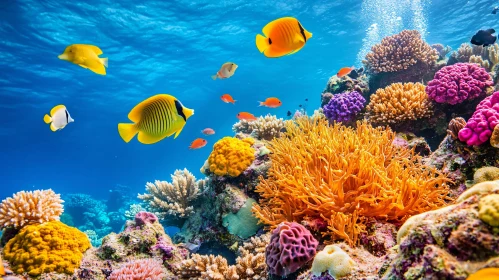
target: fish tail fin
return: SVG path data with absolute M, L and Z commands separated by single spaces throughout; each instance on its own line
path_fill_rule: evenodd
M 106 70 L 104 66 L 105 65 L 99 64 L 97 65 L 96 65 L 92 67 L 88 67 L 88 69 L 89 69 L 95 73 L 98 74 L 102 75 L 106 75 Z
M 256 45 L 259 51 L 262 53 L 268 48 L 270 44 L 269 45 L 269 40 L 265 37 L 260 34 L 257 34 L 256 37 Z
M 238 100 L 234 100 L 230 103 L 235 104 L 235 102 Z
M 47 114 L 46 113 L 43 119 L 46 124 L 50 124 L 48 123 L 52 122 L 52 118 Z
M 135 123 L 129 123 L 131 124 L 125 123 L 119 123 L 118 126 L 118 130 L 121 137 L 126 143 L 130 142 L 133 137 L 139 132 Z
M 218 79 L 217 78 L 217 75 L 213 75 L 210 77 L 214 80 Z
M 100 60 L 105 67 L 108 67 L 108 58 L 100 58 Z
M 258 101 L 257 101 L 259 104 L 259 106 L 264 106 L 264 102 Z
M 356 69 L 354 65 L 352 66 L 351 67 L 352 70 Z

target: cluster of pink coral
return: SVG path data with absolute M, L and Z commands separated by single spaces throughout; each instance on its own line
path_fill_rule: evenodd
M 295 222 L 282 222 L 277 228 L 273 230 L 270 242 L 266 248 L 266 262 L 269 268 L 270 273 L 280 276 L 286 276 L 296 271 L 315 256 L 318 242 L 306 228 Z
M 499 92 L 494 92 L 493 95 L 486 98 L 479 103 L 474 113 L 467 123 L 465 127 L 460 130 L 458 134 L 459 140 L 466 142 L 470 146 L 475 146 L 480 145 L 488 141 L 495 127 L 499 122 Z
M 110 280 L 131 280 L 154 279 L 163 279 L 164 275 L 162 268 L 162 264 L 152 259 L 142 259 L 129 262 L 124 265 L 118 269 L 113 271 L 109 277 Z
M 476 64 L 466 63 L 458 63 L 456 64 L 444 67 L 436 73 L 433 80 L 428 83 L 426 90 L 429 98 L 439 103 L 447 103 L 452 105 L 461 103 L 466 100 L 474 99 L 485 93 L 486 88 L 493 86 L 493 82 L 490 76 L 485 69 Z
M 151 224 L 157 221 L 158 221 L 158 217 L 154 214 L 149 212 L 143 211 L 139 212 L 135 215 L 135 225 L 137 226 L 141 226 L 146 224 L 149 223 Z

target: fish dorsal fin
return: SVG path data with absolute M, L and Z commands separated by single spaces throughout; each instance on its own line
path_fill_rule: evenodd
M 269 24 L 265 25 L 263 29 L 262 28 L 262 33 L 268 38 L 271 31 L 278 22 L 283 20 L 283 18 L 279 19 L 277 19 L 268 23 Z
M 90 49 L 97 55 L 99 55 L 103 53 L 101 49 L 98 47 L 93 45 L 89 45 L 85 44 L 84 46 L 88 47 Z
M 495 32 L 495 30 L 491 28 L 491 29 L 484 30 L 486 31 L 486 32 L 490 34 L 494 34 Z
M 174 97 L 170 95 L 166 94 L 157 94 L 157 95 L 150 97 L 136 105 L 130 112 L 127 117 L 132 121 L 136 123 L 140 121 L 144 108 L 145 108 L 154 102 L 160 100 L 166 100 L 170 101 L 170 100 L 174 99 Z
M 63 105 L 58 105 L 53 108 L 52 109 L 50 112 L 50 116 L 52 116 L 53 117 L 56 112 L 61 109 L 65 109 L 67 108 Z

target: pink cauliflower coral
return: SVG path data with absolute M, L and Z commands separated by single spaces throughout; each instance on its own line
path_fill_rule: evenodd
M 474 99 L 485 93 L 488 87 L 493 86 L 493 82 L 490 76 L 485 69 L 480 67 L 478 64 L 464 63 L 457 63 L 457 64 L 446 66 L 441 69 L 435 74 L 434 79 L 429 82 L 426 89 L 429 98 L 439 103 L 447 103 L 452 105 L 461 103 L 466 100 Z
M 280 276 L 286 276 L 296 271 L 315 256 L 318 243 L 316 239 L 311 235 L 310 231 L 301 225 L 295 222 L 282 222 L 277 228 L 273 230 L 270 242 L 266 248 L 266 262 L 269 268 L 270 273 Z
M 111 280 L 128 280 L 159 279 L 163 279 L 164 275 L 162 268 L 162 264 L 154 259 L 141 259 L 126 263 L 118 269 L 112 272 L 108 279 Z
M 488 141 L 495 127 L 499 122 L 499 92 L 494 92 L 492 96 L 487 97 L 478 104 L 476 110 L 468 121 L 465 127 L 460 130 L 458 134 L 459 140 L 466 142 L 468 146 L 476 145 L 474 146 L 480 145 Z

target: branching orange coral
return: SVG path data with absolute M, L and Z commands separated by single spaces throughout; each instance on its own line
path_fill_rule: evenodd
M 381 43 L 374 45 L 366 56 L 363 62 L 369 69 L 375 73 L 388 72 L 394 72 L 408 69 L 409 67 L 419 63 L 429 66 L 433 66 L 439 57 L 438 52 L 425 42 L 422 39 L 420 33 L 416 30 L 404 30 L 398 34 L 397 34 L 383 38 Z
M 369 120 L 375 123 L 388 124 L 394 124 L 409 120 L 414 120 L 431 116 L 433 112 L 433 106 L 425 90 L 425 86 L 420 83 L 394 83 L 383 89 L 378 89 L 375 94 L 370 96 L 370 102 L 366 108 Z
M 300 222 L 305 219 L 322 219 L 327 222 L 329 231 L 322 234 L 333 239 L 343 239 L 351 244 L 355 244 L 359 235 L 365 228 L 366 219 L 370 217 L 392 221 L 403 221 L 412 215 L 443 206 L 448 196 L 447 178 L 437 170 L 422 164 L 422 158 L 410 150 L 392 145 L 395 135 L 390 129 L 374 128 L 366 122 L 358 122 L 355 129 L 336 124 L 329 126 L 326 119 L 302 117 L 296 120 L 296 125 L 288 122 L 286 135 L 268 142 L 272 152 L 270 156 L 272 164 L 267 178 L 260 177 L 260 184 L 255 188 L 261 197 L 259 205 L 253 207 L 254 214 L 264 223 L 273 227 L 284 221 L 295 221 Z

